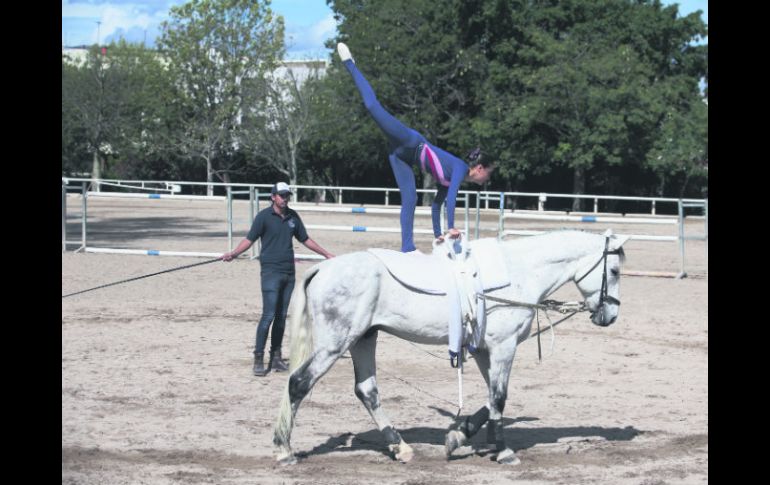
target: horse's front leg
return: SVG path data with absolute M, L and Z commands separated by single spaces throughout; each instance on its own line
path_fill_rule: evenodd
M 445 442 L 445 451 L 448 460 L 453 451 L 467 443 L 471 437 L 475 435 L 488 420 L 490 411 L 489 405 L 485 405 L 472 415 L 468 416 L 461 420 L 455 428 L 448 431 Z M 487 349 L 481 349 L 474 355 L 474 359 L 484 379 L 489 387 L 489 353 Z
M 380 403 L 378 390 L 376 382 L 376 366 L 375 357 L 377 334 L 377 330 L 371 330 L 349 349 L 353 361 L 355 376 L 355 384 L 354 391 L 356 395 L 363 404 L 375 422 L 378 428 L 383 434 L 389 449 L 395 459 L 405 463 L 410 461 L 414 455 L 412 447 L 406 443 L 392 425 L 388 417 L 383 411 Z
M 496 459 L 497 463 L 515 465 L 520 463 L 519 459 L 511 448 L 506 445 L 504 437 L 502 415 L 507 397 L 507 390 L 511 368 L 516 348 L 506 352 L 504 346 L 500 346 L 491 353 L 488 384 L 489 398 L 489 419 L 487 425 L 487 440 L 498 452 Z

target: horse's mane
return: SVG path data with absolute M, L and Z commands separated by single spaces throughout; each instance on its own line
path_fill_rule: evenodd
M 546 240 L 557 237 L 562 236 L 566 233 L 570 233 L 579 234 L 592 237 L 604 237 L 600 234 L 582 229 L 563 228 L 532 236 L 520 237 L 516 239 L 504 241 L 507 246 L 525 251 L 531 248 L 538 248 L 543 245 L 543 240 Z M 619 249 L 618 254 L 620 258 L 620 262 L 625 262 L 626 256 L 622 245 Z

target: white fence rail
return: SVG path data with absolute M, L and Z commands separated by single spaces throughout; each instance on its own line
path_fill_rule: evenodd
M 475 217 L 474 238 L 478 239 L 480 230 L 495 230 L 481 227 L 482 201 L 485 213 L 490 209 L 498 209 L 497 237 L 501 239 L 508 235 L 526 236 L 540 234 L 547 231 L 527 230 L 505 230 L 505 220 L 521 220 L 551 222 L 653 225 L 676 225 L 676 232 L 670 235 L 628 234 L 637 241 L 674 242 L 679 246 L 679 272 L 670 276 L 685 277 L 685 240 L 708 240 L 708 199 L 683 199 L 507 192 L 460 191 L 457 202 L 458 209 L 464 209 L 465 234 L 471 235 L 471 201 L 475 199 Z M 233 249 L 233 201 L 236 196 L 249 195 L 250 222 L 260 207 L 260 199 L 269 199 L 271 184 L 213 184 L 192 182 L 98 180 L 62 177 L 62 252 L 67 251 L 68 245 L 79 245 L 76 251 L 133 254 L 211 257 L 218 253 L 169 251 L 149 249 L 144 250 L 109 248 L 94 248 L 87 245 L 88 224 L 87 199 L 92 198 L 126 198 L 224 201 L 228 251 Z M 291 206 L 298 211 L 360 214 L 398 215 L 400 211 L 399 207 L 343 207 L 344 193 L 377 192 L 383 193 L 386 206 L 390 203 L 389 193 L 398 190 L 393 188 L 341 187 L 294 185 L 295 194 L 307 191 L 336 194 L 336 204 L 313 205 L 298 203 Z M 651 202 L 651 214 L 620 215 L 598 212 L 598 200 L 621 200 Z M 594 201 L 593 215 L 546 211 L 546 201 L 557 198 L 588 198 Z M 67 240 L 67 193 L 77 193 L 81 198 L 80 227 L 80 241 Z M 329 225 L 308 224 L 306 228 L 332 231 L 400 233 L 400 227 Z M 701 209 L 704 225 L 703 235 L 685 235 L 684 224 L 686 209 Z M 537 211 L 518 210 L 506 213 L 506 206 L 512 198 L 537 198 Z M 656 214 L 656 203 L 676 203 L 677 214 L 668 216 Z M 226 194 L 219 196 L 184 194 L 180 192 L 208 189 L 209 185 L 219 188 Z M 430 216 L 430 209 L 419 208 L 414 213 L 419 216 Z M 415 228 L 415 234 L 432 234 L 432 230 Z M 320 259 L 315 255 L 297 255 L 298 259 Z M 258 257 L 259 246 L 252 247 L 252 258 Z M 150 193 L 124 192 L 127 190 L 154 191 Z M 421 190 L 422 193 L 435 193 L 435 190 Z M 442 210 L 442 228 L 445 215 Z

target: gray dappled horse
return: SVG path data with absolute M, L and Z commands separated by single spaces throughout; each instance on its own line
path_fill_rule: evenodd
M 413 456 L 413 450 L 399 435 L 382 409 L 376 382 L 375 350 L 378 332 L 382 331 L 416 343 L 439 344 L 448 342 L 448 296 L 421 293 L 406 287 L 391 276 L 383 262 L 369 252 L 363 251 L 343 255 L 320 263 L 307 270 L 293 297 L 291 317 L 291 342 L 290 373 L 275 428 L 273 442 L 278 447 L 277 458 L 283 465 L 297 462 L 289 445 L 294 418 L 302 400 L 342 354 L 349 350 L 354 365 L 355 381 L 354 390 L 382 433 L 394 458 L 407 463 Z M 603 235 L 567 230 L 498 243 L 511 285 L 486 293 L 491 296 L 516 301 L 538 303 L 569 281 L 575 282 L 595 325 L 608 326 L 616 320 L 619 308 L 619 285 L 620 263 L 623 258 L 622 244 L 629 238 L 616 236 L 609 230 Z M 502 414 L 506 402 L 509 377 L 517 346 L 528 337 L 535 312 L 532 308 L 487 303 L 486 333 L 474 359 L 488 387 L 488 403 L 473 415 L 462 419 L 459 428 L 448 431 L 446 439 L 446 456 L 471 438 L 487 420 L 488 439 L 498 450 L 496 461 L 513 465 L 519 461 L 513 450 L 506 446 L 503 435 Z M 474 254 L 474 258 L 484 258 L 485 254 Z M 472 253 L 475 241 L 469 244 Z

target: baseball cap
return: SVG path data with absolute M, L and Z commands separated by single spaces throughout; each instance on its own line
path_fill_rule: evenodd
M 283 182 L 278 182 L 273 186 L 271 190 L 271 194 L 283 194 L 287 193 L 292 194 L 292 192 L 290 189 L 289 185 Z

